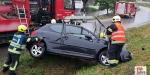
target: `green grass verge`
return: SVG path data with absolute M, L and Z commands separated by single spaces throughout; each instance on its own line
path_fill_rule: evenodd
M 98 16 L 99 21 L 100 20 L 112 18 L 114 15 L 115 17 L 114 13 L 108 13 L 108 15 L 106 14 Z M 96 20 L 94 19 L 88 19 L 91 20 Z
M 150 3 L 142 3 L 136 2 L 136 5 L 148 7 L 150 7 Z
M 86 7 L 85 10 L 87 14 L 90 13 L 96 12 L 100 10 L 90 7 Z
M 108 15 L 106 14 L 102 15 L 98 17 L 101 21 L 101 19 L 106 19 L 111 18 L 116 15 L 113 14 L 115 13 L 109 13 Z
M 79 59 L 67 57 L 51 55 L 47 55 L 42 59 L 35 59 L 31 57 L 28 53 L 22 55 L 20 59 L 20 64 L 17 71 L 19 74 L 20 75 L 134 75 L 134 67 L 137 66 L 147 66 L 147 75 L 150 75 L 150 42 L 149 44 L 150 38 L 150 33 L 149 35 L 150 29 L 150 23 L 139 28 L 132 28 L 126 31 L 127 42 L 127 46 L 126 47 L 129 51 L 133 53 L 134 55 L 132 60 L 128 62 L 119 64 L 116 68 L 112 69 L 109 69 L 105 66 L 103 66 L 95 61 Z M 0 71 L 2 68 L 2 66 L 4 62 L 4 60 L 0 60 Z M 145 48 L 145 50 L 142 50 L 142 48 Z

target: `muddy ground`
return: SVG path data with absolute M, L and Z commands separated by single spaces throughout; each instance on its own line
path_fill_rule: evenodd
M 3 59 L 7 57 L 7 53 L 8 49 L 7 51 L 9 44 L 0 44 L 0 59 Z

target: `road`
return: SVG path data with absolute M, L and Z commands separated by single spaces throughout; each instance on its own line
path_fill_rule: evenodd
M 139 5 L 140 11 L 137 12 L 135 17 L 127 18 L 122 18 L 122 23 L 125 29 L 127 30 L 128 28 L 137 27 L 141 26 L 145 24 L 150 23 L 150 8 L 140 6 Z M 110 25 L 111 23 L 111 19 L 104 19 L 106 20 L 101 20 L 101 21 L 105 26 L 106 27 Z M 95 25 L 85 24 L 87 25 L 84 25 L 82 26 L 92 31 L 94 31 Z M 98 31 L 100 27 L 101 26 L 98 22 L 94 20 L 95 21 L 89 21 L 92 22 L 96 22 L 96 27 Z
M 142 9 L 138 12 L 137 13 L 135 18 L 126 19 L 122 18 L 122 22 L 126 30 L 128 28 L 136 27 L 140 26 L 146 23 L 149 23 L 150 21 L 150 8 L 140 6 L 139 8 Z M 5 45 L 0 45 L 0 59 L 4 58 L 5 56 L 6 58 L 7 53 L 7 49 L 9 45 L 7 44 L 3 44 Z M 96 23 L 96 27 L 95 25 L 87 24 L 82 26 L 92 31 L 94 31 L 94 28 L 97 27 L 97 34 L 99 32 L 100 24 L 99 25 L 97 21 Z M 101 21 L 106 27 L 111 24 L 111 19 L 106 19 Z

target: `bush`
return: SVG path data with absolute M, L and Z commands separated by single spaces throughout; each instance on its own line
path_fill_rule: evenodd
M 91 7 L 86 7 L 86 10 L 84 10 L 88 13 L 95 12 L 99 10 Z

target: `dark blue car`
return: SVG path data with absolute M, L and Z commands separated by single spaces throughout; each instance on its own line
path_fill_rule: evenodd
M 54 24 L 48 24 L 44 26 L 33 32 L 31 33 L 32 37 L 44 37 L 44 38 L 39 44 L 37 43 L 32 43 L 29 47 L 29 51 L 32 57 L 37 58 L 38 58 L 42 57 L 45 53 L 49 53 L 56 54 L 72 56 L 85 58 L 97 60 L 99 62 L 104 65 L 109 65 L 107 55 L 107 49 L 108 41 L 102 38 L 101 38 L 92 32 L 84 28 L 84 27 L 72 25 Z M 123 48 L 123 49 L 120 55 L 120 61 L 128 61 L 132 59 L 132 57 L 131 53 L 127 50 Z

